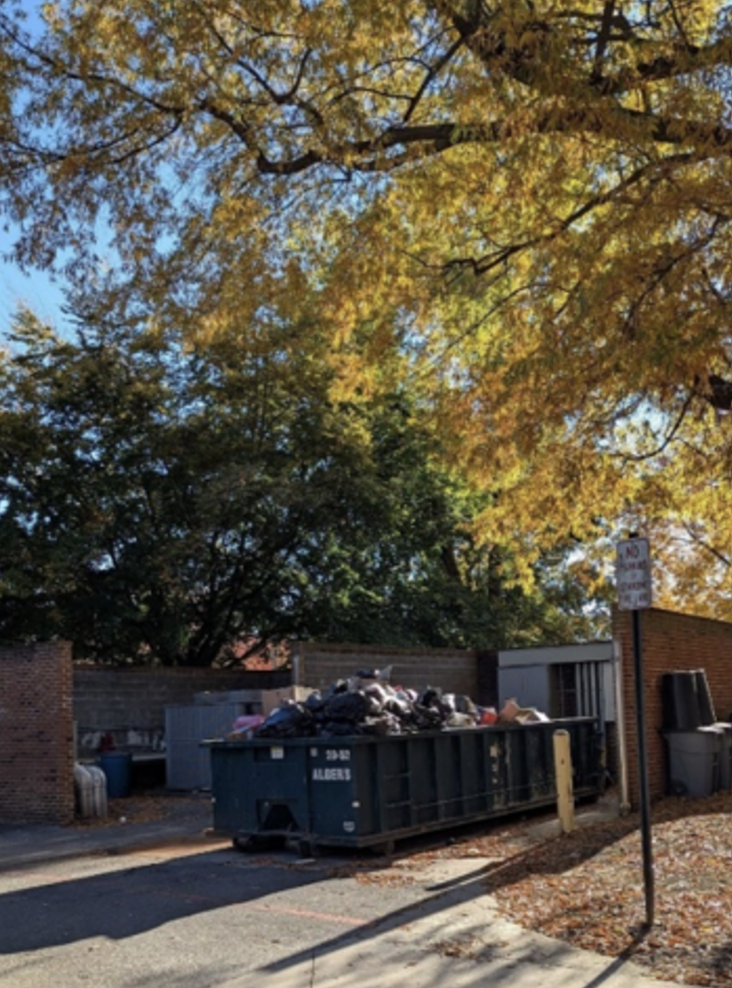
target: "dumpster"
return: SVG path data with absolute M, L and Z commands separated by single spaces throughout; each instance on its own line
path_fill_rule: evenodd
M 573 718 L 554 722 L 425 732 L 385 737 L 363 736 L 210 742 L 214 831 L 245 847 L 268 841 L 298 840 L 301 853 L 310 854 L 319 846 L 388 849 L 398 839 L 554 803 L 556 791 L 553 756 L 553 733 L 560 728 L 570 732 L 576 798 L 600 795 L 603 778 L 599 728 L 595 718 Z

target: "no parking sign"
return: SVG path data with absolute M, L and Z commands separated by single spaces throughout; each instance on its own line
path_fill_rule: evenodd
M 617 544 L 616 579 L 619 609 L 624 610 L 646 609 L 652 607 L 652 585 L 650 551 L 649 542 L 644 538 L 632 538 Z

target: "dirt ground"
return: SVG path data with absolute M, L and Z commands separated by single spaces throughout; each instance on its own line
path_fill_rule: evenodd
M 117 827 L 122 823 L 129 825 L 148 823 L 167 820 L 200 822 L 202 815 L 208 816 L 211 804 L 210 794 L 201 793 L 189 794 L 174 794 L 161 790 L 140 790 L 123 799 L 109 799 L 108 804 L 108 813 L 106 817 L 77 818 L 70 824 L 71 828 L 79 830 Z

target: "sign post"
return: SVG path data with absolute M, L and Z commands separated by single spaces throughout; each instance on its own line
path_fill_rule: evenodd
M 652 854 L 650 800 L 648 777 L 645 719 L 645 695 L 643 677 L 642 644 L 640 610 L 651 607 L 652 589 L 650 551 L 648 540 L 633 536 L 628 540 L 618 543 L 617 552 L 616 577 L 619 609 L 632 611 L 632 627 L 639 778 L 642 846 L 646 915 L 646 928 L 652 928 L 654 921 L 654 880 Z

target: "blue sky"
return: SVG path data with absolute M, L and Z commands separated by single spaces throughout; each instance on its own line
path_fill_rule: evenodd
M 50 322 L 59 329 L 63 321 L 61 310 L 63 295 L 60 285 L 53 282 L 46 273 L 41 272 L 25 275 L 14 265 L 0 261 L 0 328 L 3 333 L 7 330 L 11 318 L 18 304 L 22 302 L 27 304 L 44 320 Z

